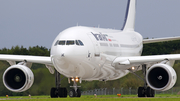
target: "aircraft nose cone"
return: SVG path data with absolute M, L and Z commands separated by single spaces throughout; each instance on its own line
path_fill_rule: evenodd
M 70 55 L 69 52 L 70 51 L 59 51 L 58 55 L 62 58 L 66 58 Z
M 58 47 L 54 47 L 52 50 L 51 54 L 54 56 L 62 57 L 66 57 L 71 50 L 70 51 L 67 47 L 59 46 Z
M 55 56 L 59 59 L 57 60 L 61 60 L 65 61 L 71 59 L 71 58 L 73 54 L 73 49 L 72 49 L 68 47 L 58 47 L 56 51 L 56 52 Z

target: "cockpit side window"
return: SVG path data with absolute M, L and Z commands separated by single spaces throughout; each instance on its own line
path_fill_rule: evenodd
M 66 46 L 67 45 L 74 45 L 74 43 L 75 45 L 74 40 L 67 40 Z
M 84 45 L 81 40 L 78 40 L 78 41 L 81 46 L 85 46 Z
M 58 39 L 54 45 L 55 47 L 59 42 L 59 41 Z
M 78 41 L 79 40 L 74 41 L 76 42 L 76 45 L 80 45 Z
M 84 46 L 85 45 L 81 42 L 83 41 L 78 40 L 75 40 L 76 44 L 76 45 L 80 46 Z
M 62 40 L 60 42 L 59 40 L 59 45 L 65 45 L 66 41 Z

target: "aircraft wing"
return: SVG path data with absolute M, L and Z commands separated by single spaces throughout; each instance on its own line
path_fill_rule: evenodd
M 145 39 L 143 40 L 143 44 L 153 43 L 160 42 L 167 41 L 180 40 L 180 36 L 176 37 L 171 37 L 161 38 L 149 39 Z
M 52 65 L 51 60 L 51 58 L 50 57 L 40 56 L 35 56 L 21 55 L 8 55 L 0 54 L 0 60 L 5 60 L 12 63 L 12 62 L 19 61 L 25 61 L 31 63 L 38 63 L 48 65 Z
M 146 65 L 158 63 L 164 61 L 173 61 L 174 63 L 174 60 L 180 60 L 180 54 L 171 54 L 169 55 L 160 55 L 144 56 L 140 56 L 124 57 L 119 57 L 115 58 L 113 62 L 112 61 L 112 66 L 116 67 L 120 69 L 121 66 L 123 66 L 127 65 L 126 69 L 130 68 L 130 66 L 138 66 L 144 64 L 148 64 Z M 170 65 L 172 65 L 171 63 Z

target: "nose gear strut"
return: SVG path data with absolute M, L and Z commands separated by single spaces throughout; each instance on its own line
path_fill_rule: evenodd
M 73 78 L 71 79 L 73 82 L 73 86 L 69 86 L 74 88 L 73 90 L 72 88 L 69 92 L 69 97 L 81 97 L 81 93 L 80 89 L 77 88 L 82 86 L 77 86 L 77 81 L 81 81 L 80 82 L 82 81 L 78 79 L 80 78 Z

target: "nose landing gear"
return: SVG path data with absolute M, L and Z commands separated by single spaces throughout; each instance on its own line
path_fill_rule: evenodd
M 60 83 L 61 79 L 60 78 L 60 73 L 59 72 L 55 70 L 56 85 L 56 87 L 51 88 L 50 94 L 51 98 L 58 98 L 58 97 L 62 98 L 66 98 L 67 96 L 67 89 L 64 87 L 59 87 L 61 86 Z M 73 82 L 73 86 L 69 86 L 75 89 L 71 89 L 69 92 L 69 97 L 81 97 L 81 93 L 80 89 L 77 88 L 82 86 L 77 86 L 77 84 L 78 80 L 81 84 L 81 79 L 77 77 L 73 78 L 69 78 L 69 80 L 68 78 L 69 84 L 71 80 Z
M 77 88 L 82 86 L 77 86 L 77 82 L 80 81 L 81 84 L 81 80 L 79 78 L 76 77 L 76 78 L 71 78 L 71 80 L 73 82 L 73 86 L 70 86 L 70 87 L 73 87 L 74 89 L 72 89 L 69 91 L 69 97 L 81 97 L 81 92 L 80 89 Z M 69 80 L 69 81 L 71 81 Z M 70 82 L 69 83 L 70 83 Z

